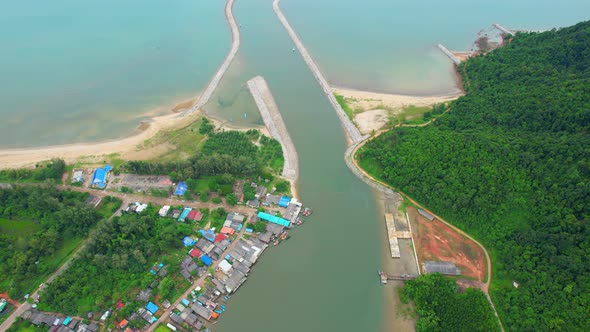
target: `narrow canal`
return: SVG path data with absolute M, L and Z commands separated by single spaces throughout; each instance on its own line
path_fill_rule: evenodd
M 242 40 L 241 50 L 218 90 L 206 108 L 215 116 L 237 122 L 260 122 L 254 103 L 245 86 L 248 79 L 256 75 L 265 76 L 297 149 L 300 161 L 299 193 L 303 202 L 316 209 L 310 222 L 291 232 L 292 238 L 281 246 L 269 248 L 252 272 L 248 280 L 230 301 L 228 310 L 213 330 L 221 331 L 378 331 L 382 329 L 384 313 L 384 292 L 379 284 L 376 272 L 380 265 L 382 246 L 380 232 L 382 227 L 375 197 L 369 187 L 356 178 L 346 167 L 342 157 L 346 148 L 344 135 L 337 117 L 299 54 L 292 51 L 293 44 L 273 12 L 271 0 L 237 0 L 234 9 L 235 17 L 241 26 Z

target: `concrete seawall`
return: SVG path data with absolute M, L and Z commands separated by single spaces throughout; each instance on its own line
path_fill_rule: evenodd
M 282 174 L 283 177 L 293 182 L 297 181 L 298 175 L 298 156 L 294 145 L 291 139 L 284 122 L 272 95 L 267 83 L 264 78 L 260 76 L 256 76 L 247 82 L 248 87 L 256 103 L 265 124 L 273 138 L 280 142 L 282 148 L 284 159 L 284 164 Z
M 319 84 L 339 118 L 343 128 L 352 144 L 362 141 L 364 137 L 348 117 L 337 101 L 332 92 L 331 88 L 311 56 L 308 52 L 296 33 L 290 25 L 288 21 L 281 11 L 279 6 L 280 0 L 274 0 L 273 5 L 273 9 L 294 43 L 298 50 Z
M 444 53 L 457 65 L 459 65 L 461 62 L 462 61 L 458 58 L 444 46 L 442 44 L 438 44 L 437 47 Z
M 224 61 L 213 77 L 204 91 L 200 96 L 197 102 L 189 109 L 181 113 L 181 115 L 190 114 L 198 110 L 207 103 L 215 91 L 238 51 L 240 46 L 240 32 L 233 13 L 233 5 L 235 0 L 227 0 L 225 8 L 225 15 L 230 28 L 232 39 L 231 48 Z

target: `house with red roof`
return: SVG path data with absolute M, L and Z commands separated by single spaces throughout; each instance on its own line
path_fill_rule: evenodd
M 187 216 L 188 219 L 191 220 L 197 221 L 201 221 L 203 214 L 197 209 L 193 209 Z
M 196 248 L 194 248 L 189 251 L 189 255 L 194 258 L 196 258 L 200 257 L 202 253 L 201 252 L 201 251 Z

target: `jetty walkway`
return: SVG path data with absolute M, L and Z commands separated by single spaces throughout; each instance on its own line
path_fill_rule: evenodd
M 461 62 L 462 61 L 458 58 L 444 46 L 442 44 L 438 44 L 437 47 L 444 53 L 457 65 L 459 65 Z
M 336 112 L 340 120 L 344 130 L 353 144 L 357 143 L 365 139 L 358 129 L 348 117 L 336 99 L 327 81 L 294 30 L 290 25 L 288 21 L 281 11 L 279 6 L 280 0 L 274 0 L 273 5 L 273 9 L 279 19 L 288 33 L 298 50 L 324 92 L 330 103 Z
M 284 158 L 284 163 L 282 176 L 292 182 L 296 182 L 299 174 L 298 167 L 298 156 L 294 145 L 291 139 L 281 115 L 267 83 L 264 78 L 260 76 L 256 76 L 247 82 L 248 87 L 257 105 L 263 120 L 271 135 L 274 138 L 281 144 Z
M 240 32 L 237 23 L 233 14 L 233 5 L 236 0 L 227 0 L 225 8 L 225 15 L 230 28 L 232 39 L 231 48 L 224 61 L 215 74 L 204 91 L 199 97 L 196 103 L 189 109 L 181 113 L 180 116 L 193 113 L 205 105 L 209 100 L 217 88 L 220 82 L 230 65 L 238 51 L 240 46 Z

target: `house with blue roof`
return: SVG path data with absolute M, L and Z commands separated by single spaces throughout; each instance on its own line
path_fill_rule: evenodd
M 183 240 L 183 245 L 186 247 L 193 246 L 196 242 L 196 240 L 190 237 L 185 237 Z
M 286 208 L 289 204 L 291 200 L 288 196 L 282 196 L 279 201 L 278 204 L 278 206 Z
M 283 218 L 266 213 L 262 212 L 259 212 L 257 216 L 262 220 L 280 225 L 284 227 L 290 227 L 290 221 Z
M 152 315 L 156 313 L 159 309 L 159 307 L 152 302 L 150 301 L 146 306 L 146 308 Z
M 200 257 L 200 259 L 205 265 L 210 266 L 213 262 L 212 257 L 211 259 L 208 255 L 204 255 Z
M 180 196 L 184 195 L 188 188 L 186 182 L 179 182 L 175 190 L 174 195 L 179 196 Z
M 106 180 L 107 174 L 104 169 L 100 168 L 96 168 L 94 172 L 92 178 L 91 185 L 96 187 L 100 189 L 104 189 L 106 186 Z

